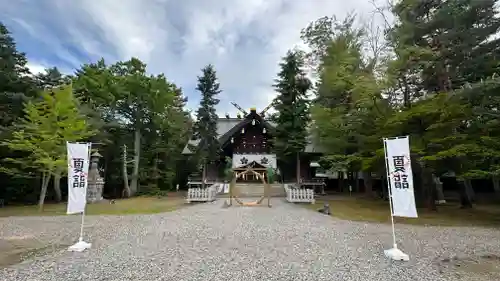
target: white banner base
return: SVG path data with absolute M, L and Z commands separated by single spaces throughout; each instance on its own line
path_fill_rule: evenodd
M 84 250 L 92 248 L 91 247 L 91 243 L 88 243 L 82 240 L 80 240 L 75 244 L 69 247 L 68 250 L 68 251 L 75 252 L 83 252 Z
M 409 256 L 396 247 L 396 245 L 394 245 L 394 247 L 388 250 L 384 250 L 384 252 L 385 256 L 393 260 L 400 261 L 409 261 Z

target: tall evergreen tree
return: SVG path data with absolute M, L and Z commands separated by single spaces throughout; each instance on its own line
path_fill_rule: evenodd
M 463 207 L 471 207 L 472 190 L 470 180 L 481 176 L 474 172 L 480 162 L 472 159 L 492 159 L 491 155 L 484 155 L 486 148 L 482 146 L 483 139 L 477 130 L 488 123 L 488 117 L 481 114 L 477 116 L 472 115 L 471 106 L 476 106 L 486 99 L 491 100 L 488 96 L 495 83 L 481 83 L 498 71 L 499 40 L 494 37 L 500 28 L 500 20 L 497 15 L 494 0 L 475 1 L 471 0 L 458 0 L 454 1 L 434 0 L 417 1 L 403 0 L 394 6 L 393 11 L 396 18 L 396 25 L 387 33 L 397 56 L 394 65 L 405 86 L 406 96 L 418 96 L 431 93 L 441 95 L 429 102 L 414 103 L 411 111 L 397 114 L 397 121 L 393 120 L 391 124 L 419 124 L 415 129 L 405 125 L 404 131 L 418 137 L 421 146 L 413 151 L 421 150 L 422 161 L 416 161 L 419 167 L 422 162 L 422 176 L 416 178 L 426 178 L 424 174 L 440 174 L 442 167 L 446 166 L 447 170 L 454 172 L 461 184 L 462 202 Z M 430 205 L 434 203 L 433 192 L 424 184 L 422 190 Z M 459 91 L 461 87 L 474 88 L 473 95 L 467 97 L 462 94 L 472 91 Z M 435 107 L 440 104 L 446 108 Z
M 206 165 L 212 161 L 216 160 L 219 155 L 220 149 L 217 132 L 217 116 L 215 106 L 220 102 L 216 97 L 221 92 L 214 66 L 210 64 L 202 69 L 202 76 L 198 76 L 198 83 L 196 88 L 201 94 L 201 98 L 200 105 L 196 113 L 197 120 L 194 126 L 194 131 L 195 135 L 200 141 L 200 145 L 198 151 L 198 156 L 203 166 L 203 181 L 205 181 L 206 175 Z
M 17 119 L 23 115 L 23 103 L 28 97 L 32 97 L 35 93 L 30 73 L 26 65 L 27 61 L 25 54 L 17 50 L 16 44 L 7 27 L 0 22 L 0 141 L 9 138 L 12 132 L 12 125 Z M 11 197 L 26 198 L 28 194 L 33 193 L 34 189 L 30 185 L 29 180 L 23 179 L 9 180 L 12 178 L 0 172 L 0 179 L 5 183 L 4 188 L 0 188 L 0 197 L 7 199 Z M 12 157 L 14 153 L 6 147 L 0 147 L 0 159 Z
M 56 87 L 62 84 L 68 83 L 70 79 L 69 77 L 65 76 L 61 73 L 57 67 L 51 67 L 53 68 L 49 68 L 45 69 L 45 73 L 39 73 L 35 76 L 35 80 L 38 88 L 43 89 Z
M 392 8 L 397 22 L 388 34 L 397 54 L 400 70 L 413 70 L 420 78 L 413 82 L 423 90 L 427 92 L 441 92 L 459 88 L 465 83 L 471 83 L 478 82 L 486 76 L 490 76 L 497 71 L 499 67 L 495 58 L 500 55 L 499 38 L 493 38 L 500 28 L 500 21 L 495 8 L 496 0 L 484 0 L 480 1 L 466 0 L 447 1 L 443 0 L 424 0 L 420 1 L 404 0 L 399 2 Z
M 380 90 L 374 74 L 375 54 L 367 56 L 362 53 L 362 45 L 366 38 L 367 31 L 363 28 L 357 28 L 354 24 L 354 18 L 348 17 L 347 19 L 334 25 L 330 29 L 322 30 L 317 28 L 325 25 L 316 23 L 326 20 L 323 18 L 312 24 L 303 35 L 305 42 L 315 42 L 314 38 L 324 36 L 321 34 L 334 34 L 328 37 L 330 41 L 323 41 L 321 55 L 318 59 L 316 93 L 316 97 L 311 110 L 311 114 L 314 121 L 315 136 L 325 153 L 320 162 L 323 167 L 331 171 L 339 172 L 339 185 L 341 189 L 349 182 L 343 180 L 345 175 L 343 171 L 352 172 L 352 178 L 357 178 L 358 171 L 362 171 L 365 182 L 365 190 L 369 196 L 372 192 L 371 179 L 371 171 L 377 171 L 380 165 L 370 165 L 380 142 L 380 138 L 377 133 L 376 124 L 379 115 L 376 109 L 382 109 Z M 353 180 L 351 184 L 358 190 L 358 181 Z
M 289 162 L 296 157 L 297 171 L 296 170 L 297 181 L 300 181 L 300 170 L 299 153 L 304 150 L 307 143 L 308 128 L 310 120 L 309 108 L 308 91 L 312 85 L 310 80 L 305 76 L 303 54 L 297 51 L 288 51 L 280 64 L 281 69 L 276 80 L 274 86 L 278 94 L 275 100 L 275 108 L 277 112 L 275 119 L 277 125 L 273 143 L 274 150 L 279 157 Z
M 0 135 L 8 128 L 17 117 L 22 115 L 23 102 L 27 96 L 33 96 L 35 92 L 33 90 L 32 83 L 27 66 L 27 60 L 24 53 L 18 51 L 15 42 L 6 26 L 0 22 Z

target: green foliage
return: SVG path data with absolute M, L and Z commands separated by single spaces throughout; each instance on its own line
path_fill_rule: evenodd
M 372 30 L 360 26 L 353 15 L 339 22 L 335 17 L 322 17 L 302 30 L 301 37 L 310 48 L 311 52 L 289 51 L 283 59 L 274 87 L 278 93 L 272 118 L 278 124 L 273 141 L 275 152 L 281 158 L 288 158 L 305 148 L 311 130 L 326 153 L 319 163 L 329 169 L 384 173 L 384 153 L 381 138 L 409 135 L 416 179 L 453 172 L 462 180 L 500 176 L 500 53 L 499 42 L 500 19 L 493 0 L 476 1 L 466 0 L 401 0 L 392 6 L 394 24 L 385 31 L 384 53 L 379 53 L 370 40 L 376 37 Z M 34 190 L 23 185 L 33 185 L 21 177 L 32 177 L 40 172 L 51 173 L 65 165 L 65 141 L 87 140 L 98 143 L 106 173 L 106 189 L 113 197 L 122 192 L 122 146 L 128 146 L 134 161 L 124 168 L 132 168 L 131 181 L 144 188 L 139 193 L 161 194 L 181 182 L 177 165 L 182 158 L 180 154 L 191 132 L 201 140 L 197 154 L 204 163 L 218 158 L 220 150 L 217 133 L 215 107 L 218 103 L 219 85 L 214 67 L 209 65 L 203 69 L 196 88 L 202 96 L 195 123 L 184 108 L 186 102 L 181 89 L 162 75 L 149 75 L 145 64 L 136 58 L 108 65 L 102 60 L 82 66 L 73 77 L 64 76 L 57 68 L 49 68 L 45 74 L 29 75 L 25 55 L 17 50 L 14 40 L 4 25 L 0 24 L 0 143 L 0 157 L 10 163 L 0 166 L 2 180 L 6 177 L 9 188 L 1 196 L 7 198 L 20 198 Z M 304 74 L 307 62 L 317 78 L 315 97 L 311 102 L 307 94 L 313 87 Z M 417 192 L 426 191 L 425 187 L 416 184 Z M 57 87 L 72 82 L 74 97 L 70 86 Z M 37 96 L 39 89 L 47 90 Z M 191 158 L 189 165 L 197 165 Z
M 364 30 L 354 29 L 352 19 L 342 24 L 338 24 L 331 33 L 332 35 L 321 59 L 318 75 L 317 94 L 312 111 L 315 126 L 314 130 L 322 147 L 327 148 L 327 154 L 321 162 L 323 166 L 336 171 L 341 171 L 357 169 L 369 170 L 373 168 L 371 163 L 376 161 L 372 158 L 377 157 L 376 150 L 381 147 L 381 136 L 376 128 L 382 121 L 387 110 L 381 95 L 381 83 L 376 80 L 373 71 L 373 67 L 365 65 L 361 49 L 364 35 Z
M 109 65 L 102 59 L 94 63 L 84 65 L 76 71 L 74 77 L 66 76 L 55 67 L 46 69 L 45 73 L 32 75 L 28 71 L 24 54 L 16 50 L 15 42 L 4 25 L 0 24 L 0 129 L 0 157 L 8 160 L 0 166 L 0 176 L 8 188 L 0 189 L 0 198 L 7 200 L 22 200 L 32 193 L 37 197 L 39 193 L 40 170 L 46 175 L 66 166 L 65 141 L 92 141 L 94 146 L 104 157 L 101 167 L 105 170 L 105 195 L 114 197 L 122 195 L 123 180 L 122 167 L 122 148 L 124 144 L 130 148 L 129 159 L 140 159 L 126 164 L 132 167 L 131 179 L 146 190 L 151 189 L 158 193 L 171 189 L 178 183 L 183 184 L 178 172 L 186 173 L 176 165 L 182 158 L 181 153 L 191 129 L 191 121 L 185 107 L 186 100 L 180 88 L 168 81 L 164 74 L 154 75 L 147 74 L 145 64 L 138 59 L 134 58 Z M 63 84 L 72 84 L 75 96 L 71 92 L 71 86 L 57 87 Z M 44 185 L 48 185 L 48 177 L 42 177 Z M 24 177 L 34 178 L 29 183 Z M 39 94 L 37 90 L 47 90 Z
M 26 102 L 24 110 L 25 115 L 15 126 L 15 130 L 12 134 L 12 138 L 3 142 L 2 145 L 7 146 L 10 150 L 26 153 L 26 157 L 18 158 L 7 158 L 6 160 L 17 165 L 19 168 L 31 168 L 37 171 L 51 175 L 55 170 L 67 168 L 66 151 L 66 142 L 71 142 L 82 141 L 95 134 L 87 122 L 78 110 L 78 100 L 74 97 L 71 85 L 67 85 L 57 89 L 44 91 L 40 95 L 38 100 Z
M 200 146 L 199 146 L 197 151 L 199 159 L 204 163 L 217 159 L 220 151 L 220 145 L 218 141 L 217 128 L 217 119 L 218 119 L 215 108 L 219 101 L 216 97 L 221 91 L 213 65 L 209 65 L 202 69 L 202 76 L 198 76 L 198 83 L 196 89 L 201 95 L 200 105 L 196 112 L 197 119 L 194 126 L 194 132 L 196 137 L 201 140 Z
M 7 28 L 0 21 L 0 139 L 7 137 L 10 132 L 9 128 L 15 120 L 23 114 L 23 106 L 24 101 L 33 96 L 35 93 L 31 78 L 29 76 L 29 71 L 26 65 L 27 61 L 24 53 L 19 52 L 16 48 L 15 42 Z
M 51 88 L 70 83 L 71 77 L 67 76 L 65 76 L 61 73 L 57 67 L 53 67 L 51 68 L 45 69 L 45 73 L 38 73 L 35 77 L 35 82 L 38 88 L 42 90 Z
M 308 127 L 310 122 L 308 92 L 311 88 L 311 83 L 309 79 L 305 77 L 303 55 L 297 51 L 289 51 L 280 64 L 281 69 L 276 80 L 274 86 L 278 94 L 273 105 L 277 112 L 274 120 L 277 124 L 273 140 L 273 147 L 277 155 L 284 157 L 288 157 L 297 153 L 303 150 L 307 144 Z
M 125 62 L 120 62 L 107 66 L 103 59 L 93 64 L 85 65 L 77 73 L 74 83 L 76 91 L 87 106 L 86 112 L 90 121 L 101 129 L 97 139 L 105 144 L 103 148 L 106 154 L 117 160 L 110 163 L 109 174 L 114 183 L 122 181 L 117 174 L 121 174 L 121 150 L 115 148 L 121 148 L 125 144 L 130 148 L 136 140 L 132 138 L 136 130 L 140 132 L 140 143 L 139 147 L 140 159 L 139 175 L 149 175 L 140 178 L 140 186 L 154 186 L 163 190 L 171 189 L 175 184 L 176 162 L 181 159 L 180 153 L 187 139 L 190 127 L 189 117 L 184 107 L 187 100 L 183 97 L 181 89 L 167 80 L 163 74 L 147 76 L 145 71 L 146 65 L 137 59 L 133 58 Z
M 377 54 L 368 55 L 362 50 L 367 46 L 369 31 L 355 27 L 354 17 L 349 17 L 341 23 L 334 18 L 323 17 L 309 25 L 302 33 L 302 37 L 312 50 L 308 55 L 317 59 L 314 68 L 318 79 L 316 90 L 317 95 L 312 110 L 316 136 L 327 152 L 320 163 L 333 170 L 364 171 L 382 172 L 384 157 L 381 138 L 409 135 L 412 155 L 415 165 L 416 179 L 425 178 L 433 174 L 438 176 L 451 171 L 461 180 L 498 176 L 500 164 L 499 97 L 499 43 L 500 19 L 493 0 L 480 1 L 460 0 L 455 1 L 427 0 L 423 1 L 401 0 L 391 7 L 396 22 L 386 30 L 387 43 L 392 52 L 377 64 L 373 64 Z M 422 179 L 422 186 L 417 186 L 418 192 L 423 191 L 428 197 L 432 192 L 426 191 L 426 179 Z

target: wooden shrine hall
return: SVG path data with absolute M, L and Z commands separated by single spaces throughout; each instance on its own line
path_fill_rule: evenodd
M 297 182 L 297 173 L 302 182 L 311 182 L 315 176 L 315 172 L 317 161 L 322 154 L 312 141 L 312 136 L 309 136 L 309 143 L 299 155 L 300 170 L 297 166 L 297 163 L 286 163 L 277 158 L 273 151 L 271 141 L 275 125 L 272 121 L 268 120 L 265 115 L 272 105 L 270 105 L 258 114 L 255 108 L 251 108 L 249 113 L 236 104 L 232 103 L 242 114 L 238 114 L 237 118 L 232 118 L 227 115 L 217 120 L 217 133 L 222 152 L 220 157 L 207 166 L 205 173 L 206 178 L 205 183 L 222 183 L 224 180 L 224 168 L 229 160 L 232 162 L 232 167 L 238 169 L 248 167 L 259 168 L 261 169 L 270 167 L 276 170 L 276 175 L 275 180 L 282 182 Z M 185 146 L 182 153 L 187 156 L 192 155 L 195 148 L 199 145 L 201 140 L 192 138 Z M 237 181 L 258 182 L 258 179 L 252 175 L 247 175 Z

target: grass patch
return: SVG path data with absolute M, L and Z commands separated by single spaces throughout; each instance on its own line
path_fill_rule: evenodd
M 439 205 L 437 213 L 426 209 L 418 209 L 419 218 L 414 219 L 395 217 L 395 223 L 422 225 L 453 226 L 477 226 L 500 227 L 500 205 L 495 205 L 491 204 L 485 205 L 475 205 L 473 209 L 460 209 L 458 204 L 454 203 L 443 205 Z M 332 212 L 332 216 L 342 219 L 348 220 L 385 223 L 390 223 L 390 215 L 389 202 L 381 200 L 356 197 L 343 197 L 339 198 L 321 198 L 317 200 L 315 204 L 303 205 L 308 208 L 316 210 L 322 208 L 325 202 L 329 203 Z
M 92 204 L 88 204 L 86 210 L 86 214 L 91 215 L 116 215 L 139 214 L 152 214 L 173 211 L 185 205 L 185 200 L 181 197 L 166 197 L 162 198 L 152 197 L 134 197 L 134 198 L 115 200 L 115 204 L 111 204 L 107 202 Z M 38 206 L 34 205 L 26 206 L 7 206 L 3 208 L 0 208 L 0 217 L 19 216 L 44 216 L 65 215 L 66 213 L 67 203 L 62 203 L 58 204 L 46 204 L 42 212 L 38 211 Z

